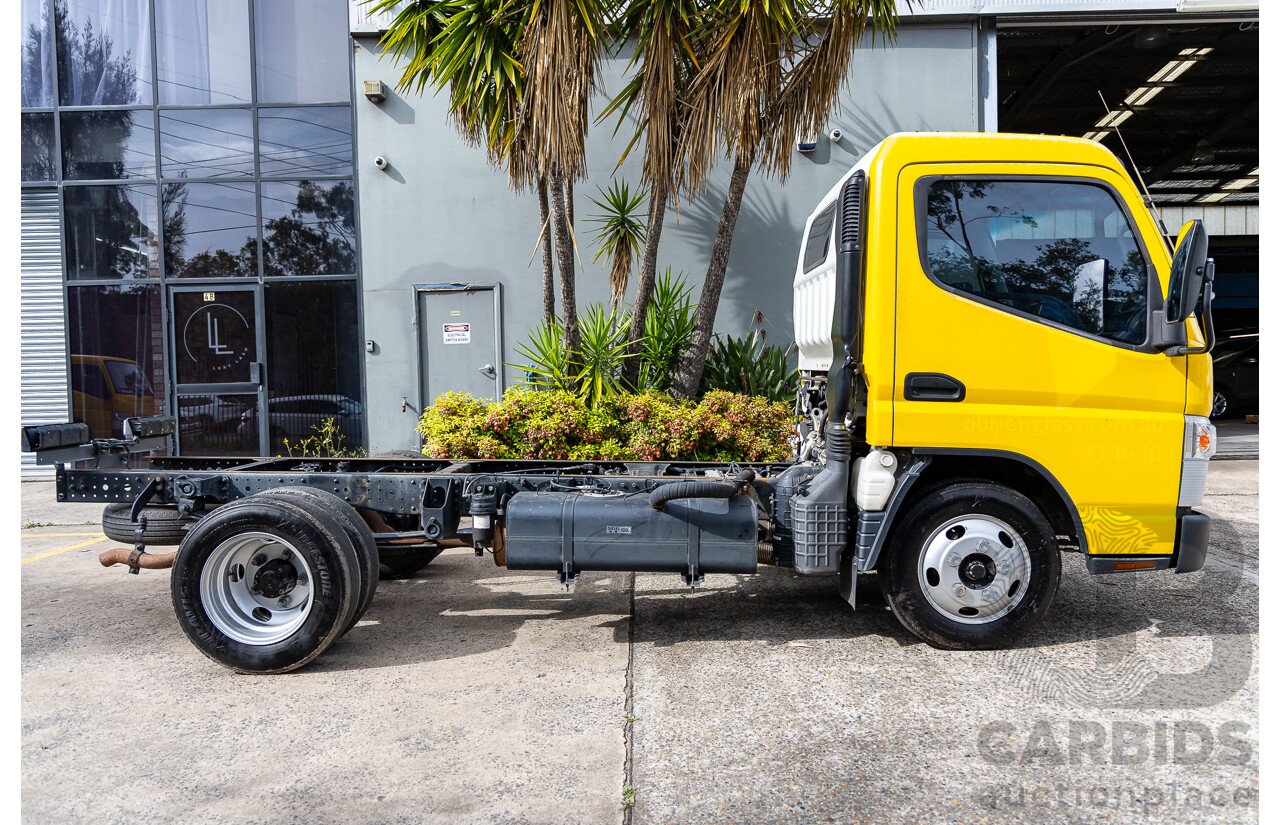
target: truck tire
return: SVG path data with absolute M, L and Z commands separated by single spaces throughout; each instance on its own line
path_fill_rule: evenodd
M 178 512 L 176 508 L 159 506 L 143 507 L 140 515 L 146 519 L 143 535 L 143 543 L 150 546 L 179 545 L 183 539 L 188 528 L 195 520 Z M 114 541 L 133 546 L 135 524 L 130 520 L 131 504 L 121 503 L 106 506 L 103 513 L 102 526 L 104 534 Z
M 171 597 L 181 629 L 202 653 L 227 667 L 243 673 L 282 673 L 305 665 L 325 650 L 349 625 L 357 607 L 360 589 L 360 571 L 357 551 L 345 533 L 322 522 L 296 503 L 269 496 L 256 495 L 225 505 L 197 522 L 189 531 L 178 549 L 171 575 Z
M 343 635 L 358 623 L 372 603 L 379 581 L 379 562 L 377 549 L 372 531 L 351 505 L 334 493 L 309 487 L 277 487 L 260 494 L 295 502 L 320 520 L 333 519 L 350 540 L 357 551 L 362 583 L 355 613 L 347 627 L 343 631 Z
M 895 616 L 911 632 L 934 647 L 959 650 L 992 649 L 1009 646 L 1036 626 L 1048 611 L 1059 585 L 1061 562 L 1053 527 L 1030 498 L 1004 485 L 979 480 L 951 481 L 930 489 L 904 515 L 890 538 L 879 576 L 882 589 Z

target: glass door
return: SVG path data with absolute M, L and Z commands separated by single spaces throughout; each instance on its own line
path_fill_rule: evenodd
M 170 287 L 170 329 L 178 427 L 178 454 L 190 456 L 256 456 L 266 454 L 268 430 L 264 415 L 264 347 L 262 299 L 259 285 Z

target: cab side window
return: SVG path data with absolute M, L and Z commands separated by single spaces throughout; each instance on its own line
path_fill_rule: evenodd
M 836 205 L 832 204 L 814 219 L 806 240 L 803 263 L 803 271 L 807 273 L 817 267 L 826 259 L 827 249 L 834 217 Z
M 927 266 L 934 279 L 946 287 L 1066 327 L 1128 344 L 1140 344 L 1146 340 L 1147 308 L 1147 265 L 1125 214 L 1109 190 L 1087 183 L 1058 181 L 938 179 L 929 184 L 925 220 Z

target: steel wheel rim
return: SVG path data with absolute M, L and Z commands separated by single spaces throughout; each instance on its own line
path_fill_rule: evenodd
M 228 637 L 243 644 L 258 646 L 274 644 L 291 636 L 307 620 L 314 603 L 315 571 L 293 545 L 278 536 L 250 531 L 225 540 L 212 551 L 201 572 L 200 583 L 201 602 L 211 622 Z M 297 581 L 280 592 L 268 587 L 263 591 L 264 582 L 275 583 L 273 578 L 259 575 L 284 569 L 291 566 Z
M 966 515 L 949 520 L 934 531 L 926 542 L 918 562 L 918 574 L 921 587 L 928 603 L 952 621 L 964 624 L 986 624 L 1000 619 L 1020 604 L 1027 592 L 1032 568 L 1030 553 L 1023 538 L 1005 522 L 987 515 Z M 982 575 L 976 576 L 978 565 L 983 568 Z
M 1227 399 L 1223 393 L 1215 391 L 1212 403 L 1212 416 L 1215 417 L 1221 416 L 1226 411 L 1227 405 Z

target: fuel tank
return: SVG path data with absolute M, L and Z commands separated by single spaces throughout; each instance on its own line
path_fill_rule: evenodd
M 706 573 L 755 573 L 757 560 L 758 514 L 756 500 L 751 494 L 728 499 L 694 498 L 672 500 L 660 511 L 650 506 L 648 493 L 620 494 L 549 491 L 518 493 L 507 501 L 505 515 L 505 561 L 509 569 L 556 570 L 562 582 L 582 571 L 679 572 L 692 584 Z

